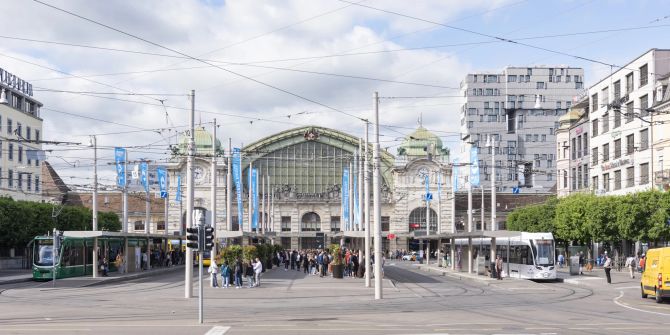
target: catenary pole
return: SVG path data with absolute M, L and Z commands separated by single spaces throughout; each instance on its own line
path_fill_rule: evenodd
M 370 192 L 369 149 L 369 122 L 365 120 L 365 144 L 364 175 L 364 204 L 365 208 L 364 213 L 364 259 L 365 269 L 364 273 L 365 277 L 365 287 L 371 287 L 371 278 L 370 274 L 371 270 L 370 254 L 371 242 L 370 215 Z
M 194 116 L 195 102 L 195 91 L 191 90 L 191 107 L 189 133 L 187 161 L 187 169 L 186 174 L 187 180 L 187 194 L 186 217 L 186 227 L 189 228 L 193 226 L 194 187 L 193 182 L 193 162 L 195 151 L 195 140 L 194 136 L 195 126 Z M 193 272 L 193 250 L 187 246 L 186 250 L 185 269 L 185 298 L 191 298 L 193 295 L 193 286 L 192 282 Z
M 97 171 L 97 140 L 95 135 L 91 136 L 94 153 L 94 167 L 93 185 L 92 208 L 92 230 L 97 232 L 98 228 L 98 213 L 97 196 L 98 192 Z M 94 243 L 92 259 L 93 267 L 93 278 L 98 278 L 98 256 L 99 252 L 98 239 L 96 236 L 94 239 Z
M 380 166 L 380 154 L 379 131 L 379 100 L 378 93 L 374 92 L 375 112 L 375 142 L 373 150 L 373 185 L 374 191 L 373 195 L 374 209 L 374 251 L 375 263 L 374 267 L 375 281 L 375 299 L 378 300 L 383 298 L 382 282 L 382 260 L 383 258 L 381 244 L 382 246 L 381 233 L 381 195 Z
M 212 153 L 211 166 L 211 226 L 213 229 L 213 247 L 210 253 L 210 264 L 214 264 L 217 252 L 217 248 L 218 244 L 216 241 L 217 230 L 218 228 L 216 222 L 217 207 L 217 203 L 216 199 L 217 195 L 216 188 L 217 190 L 217 176 L 216 157 L 217 129 L 217 125 L 216 118 L 214 118 L 213 123 Z M 211 286 L 214 283 L 210 283 Z
M 228 232 L 232 231 L 232 138 L 229 138 L 228 145 L 227 165 L 226 186 L 226 224 Z

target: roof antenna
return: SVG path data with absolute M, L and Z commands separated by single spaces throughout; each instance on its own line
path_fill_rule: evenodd
M 422 112 L 420 112 L 420 115 L 418 119 L 418 125 L 421 129 L 422 125 Z

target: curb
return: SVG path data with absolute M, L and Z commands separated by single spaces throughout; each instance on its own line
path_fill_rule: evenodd
M 32 276 L 28 276 L 30 277 L 21 278 L 6 280 L 0 280 L 0 285 L 12 284 L 25 282 L 29 282 L 33 280 Z
M 183 270 L 183 267 L 179 266 L 176 266 L 171 268 L 138 273 L 121 277 L 114 277 L 107 279 L 94 282 L 81 286 L 84 287 L 88 287 L 97 286 L 110 283 L 115 283 L 127 281 L 146 277 L 150 277 L 162 274 L 173 272 L 179 270 Z
M 488 284 L 494 280 L 487 277 L 476 276 L 466 275 L 462 275 L 458 273 L 449 271 L 447 270 L 443 270 L 435 269 L 429 266 L 423 265 L 417 265 L 417 269 L 428 272 L 435 272 L 439 273 L 443 276 L 449 277 L 461 280 L 468 279 L 480 281 L 488 285 Z

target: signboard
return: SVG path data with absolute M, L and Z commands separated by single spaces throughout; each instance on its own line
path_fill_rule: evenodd
M 163 167 L 158 167 L 157 170 L 157 175 L 159 183 L 160 195 L 161 198 L 166 198 L 168 197 L 167 186 L 167 172 L 165 168 Z
M 121 187 L 126 187 L 127 183 L 126 182 L 126 172 L 125 167 L 126 153 L 126 149 L 117 147 L 115 149 L 115 158 L 117 174 L 117 185 Z
M 388 239 L 391 240 L 395 239 L 396 237 L 396 235 L 392 233 L 391 233 L 387 235 Z
M 1 68 L 0 69 L 0 81 L 4 84 L 11 88 L 15 89 L 29 96 L 33 96 L 33 90 L 32 85 L 18 77 L 8 72 Z
M 473 147 L 472 149 L 471 147 L 470 160 L 470 184 L 474 187 L 479 186 L 480 182 L 479 164 L 478 159 L 478 149 L 477 147 Z

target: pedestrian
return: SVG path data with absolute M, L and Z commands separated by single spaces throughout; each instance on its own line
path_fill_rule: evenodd
M 248 288 L 250 288 L 254 287 L 254 269 L 252 265 L 251 260 L 249 261 L 245 261 L 244 265 L 245 271 L 245 276 L 247 277 L 248 283 Z
M 105 277 L 109 276 L 108 275 L 108 262 L 106 256 L 104 259 L 103 257 L 101 268 L 102 266 L 102 275 Z
M 605 255 L 605 260 L 603 265 L 608 284 L 611 284 L 611 276 L 610 272 L 612 268 L 612 261 L 610 257 L 606 254 Z
M 645 268 L 646 261 L 645 254 L 643 253 L 640 258 L 639 262 L 639 266 L 638 268 L 640 273 L 644 272 Z
M 229 266 L 228 265 L 227 261 L 224 261 L 224 262 L 221 267 L 220 273 L 221 273 L 222 280 L 221 287 L 226 288 L 230 287 L 230 277 L 231 271 Z
M 559 267 L 562 268 L 563 268 L 564 260 L 565 262 L 564 255 L 562 253 L 558 255 L 558 259 Z
M 497 254 L 495 262 L 495 267 L 497 278 L 498 280 L 502 280 L 502 276 L 503 262 L 502 258 L 499 254 L 498 256 Z
M 211 262 L 210 266 L 208 269 L 208 273 L 210 274 L 211 278 L 211 283 L 212 287 L 216 288 L 219 287 L 218 282 L 218 278 L 217 280 L 218 274 L 218 267 L 215 262 Z
M 255 263 L 253 263 L 254 277 L 254 281 L 255 281 L 254 285 L 255 287 L 259 287 L 260 285 L 260 278 L 262 271 L 263 268 L 262 263 L 258 257 L 257 256 Z
M 234 270 L 234 274 L 236 290 L 242 287 L 242 281 L 243 265 L 239 257 L 236 260 Z
M 582 275 L 583 275 L 584 262 L 584 258 L 583 253 L 581 250 L 579 253 L 579 274 Z
M 630 256 L 631 257 L 628 257 L 625 264 L 629 269 L 630 278 L 632 279 L 636 278 L 634 277 L 634 273 L 636 262 L 636 261 L 634 257 Z

